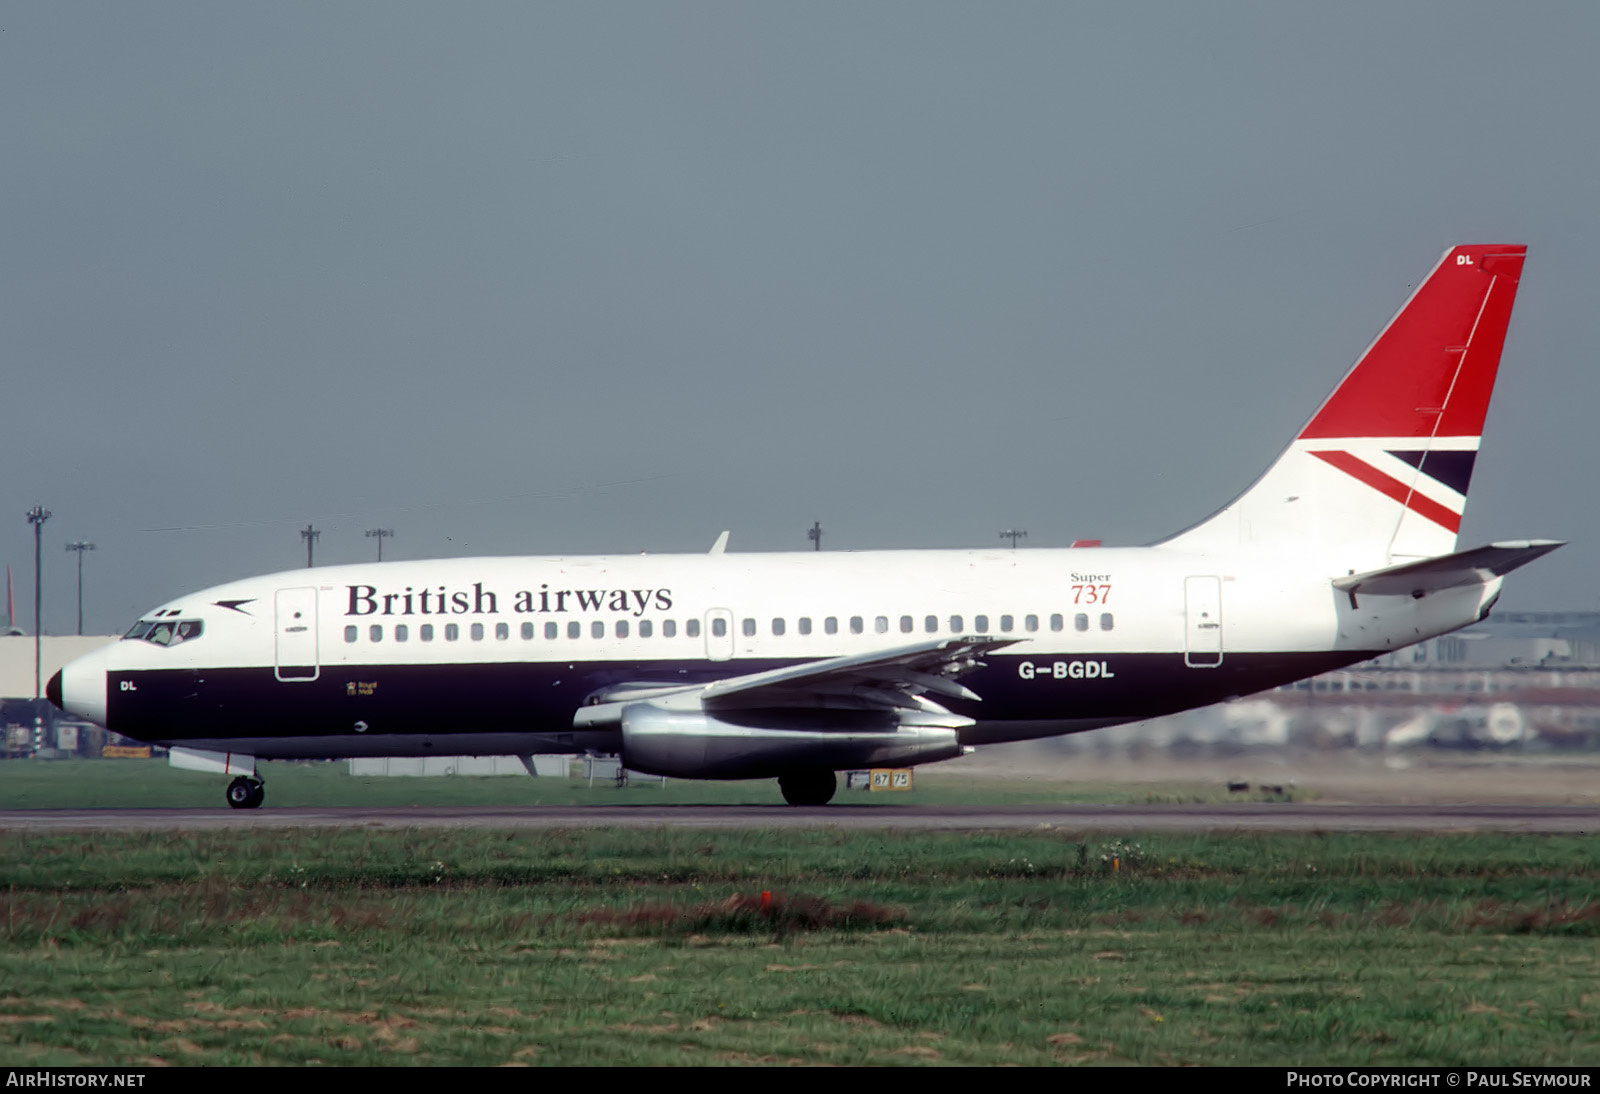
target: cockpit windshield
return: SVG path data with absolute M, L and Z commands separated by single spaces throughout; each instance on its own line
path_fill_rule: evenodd
M 204 629 L 202 620 L 165 620 L 140 620 L 123 636 L 123 640 L 141 640 L 161 646 L 172 646 L 199 638 Z

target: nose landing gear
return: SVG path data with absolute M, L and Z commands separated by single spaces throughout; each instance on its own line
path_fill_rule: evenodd
M 233 780 L 229 785 L 226 792 L 226 798 L 230 807 L 237 809 L 250 809 L 259 808 L 264 800 L 264 784 L 256 779 L 241 776 Z

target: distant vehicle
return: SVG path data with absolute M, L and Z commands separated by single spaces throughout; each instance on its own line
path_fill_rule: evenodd
M 1456 538 L 1525 255 L 1523 246 L 1459 246 L 1448 252 L 1263 478 L 1213 517 L 1152 547 L 746 554 L 699 555 L 457 559 L 366 564 L 293 571 L 215 586 L 151 610 L 114 645 L 73 662 L 48 682 L 53 703 L 124 735 L 171 748 L 173 762 L 233 775 L 228 803 L 253 808 L 264 800 L 256 759 L 579 752 L 618 753 L 629 770 L 688 779 L 776 778 L 789 803 L 823 804 L 834 795 L 837 770 L 940 762 L 985 744 L 1073 733 L 1215 703 L 1344 666 L 1477 622 L 1491 609 L 1506 574 L 1560 545 L 1528 539 L 1457 551 Z

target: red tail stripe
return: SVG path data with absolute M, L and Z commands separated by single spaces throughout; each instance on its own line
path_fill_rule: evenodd
M 1449 251 L 1383 331 L 1302 432 L 1302 438 L 1476 436 L 1482 432 L 1525 257 L 1526 246 L 1460 246 Z
M 1367 464 L 1348 452 L 1334 450 L 1330 451 L 1313 451 L 1312 454 L 1422 516 L 1438 524 L 1453 534 L 1459 531 L 1461 517 L 1441 504 L 1411 490 L 1407 485 Z

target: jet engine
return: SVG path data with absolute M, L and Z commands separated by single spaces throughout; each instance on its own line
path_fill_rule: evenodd
M 811 711 L 801 724 L 794 711 L 742 710 L 714 716 L 702 710 L 676 710 L 651 702 L 629 703 L 621 712 L 622 760 L 630 770 L 672 777 L 708 779 L 748 779 L 774 777 L 799 769 L 834 771 L 853 768 L 912 765 L 955 758 L 963 752 L 954 728 L 900 724 L 892 714 L 867 711 Z

